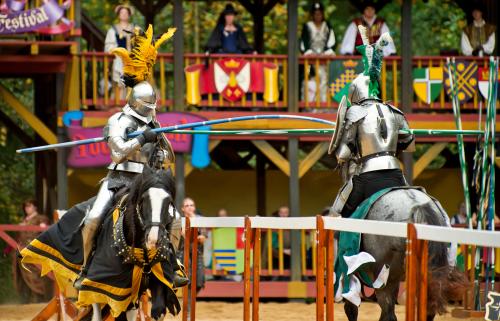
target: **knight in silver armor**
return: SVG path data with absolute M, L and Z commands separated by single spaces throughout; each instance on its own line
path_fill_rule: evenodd
M 156 117 L 156 94 L 152 86 L 144 80 L 133 87 L 127 103 L 121 111 L 110 117 L 104 131 L 104 136 L 109 146 L 112 162 L 108 167 L 109 173 L 102 182 L 94 204 L 86 215 L 82 229 L 84 259 L 83 264 L 83 274 L 94 245 L 96 234 L 104 215 L 109 209 L 112 203 L 113 197 L 117 191 L 131 183 L 136 176 L 142 173 L 145 166 L 161 169 L 165 161 L 174 163 L 174 153 L 166 137 L 162 134 L 156 134 L 152 129 L 160 127 Z M 126 136 L 135 130 L 144 132 L 137 137 L 130 139 Z M 172 233 L 175 235 L 180 233 Z
M 357 76 L 350 86 L 348 96 L 350 107 L 345 96 L 340 104 L 337 116 L 337 128 L 330 144 L 329 153 L 334 154 L 337 166 L 347 172 L 345 177 L 352 177 L 340 190 L 332 207 L 333 214 L 348 217 L 353 213 L 361 202 L 376 192 L 385 188 L 398 186 L 407 185 L 397 156 L 397 152 L 406 150 L 412 143 L 415 137 L 411 134 L 400 134 L 399 130 L 410 128 L 403 113 L 398 109 L 380 100 L 377 95 L 378 77 L 377 66 L 370 65 L 365 67 L 365 72 Z M 377 44 L 365 46 L 371 57 L 380 56 L 376 63 L 381 63 L 383 53 L 378 42 Z

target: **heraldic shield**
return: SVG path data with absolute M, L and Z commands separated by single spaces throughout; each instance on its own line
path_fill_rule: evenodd
M 489 68 L 487 67 L 479 67 L 478 70 L 478 84 L 479 90 L 484 99 L 488 100 L 489 90 Z M 499 73 L 497 81 L 500 83 L 500 75 Z M 500 96 L 500 92 L 499 90 L 498 96 Z
M 478 67 L 476 62 L 457 61 L 456 66 L 456 82 L 454 85 L 456 89 L 457 93 L 456 93 L 460 103 L 464 103 L 470 100 L 476 94 L 478 81 L 477 80 L 477 75 Z M 450 80 L 448 70 L 444 84 L 448 95 L 451 95 Z
M 443 67 L 430 67 L 428 68 L 417 68 L 413 69 L 413 87 L 417 96 L 423 101 L 427 104 L 434 102 L 439 95 L 442 89 L 443 79 Z
M 328 154 L 334 153 L 338 147 L 345 128 L 345 120 L 347 109 L 347 97 L 344 95 L 339 105 L 337 112 L 336 123 L 336 127 L 331 139 L 330 144 L 328 150 Z

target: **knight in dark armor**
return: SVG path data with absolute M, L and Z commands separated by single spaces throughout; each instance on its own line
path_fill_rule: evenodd
M 339 192 L 332 208 L 333 214 L 349 217 L 363 200 L 385 188 L 407 185 L 399 161 L 396 157 L 397 152 L 405 150 L 413 141 L 415 137 L 411 134 L 400 134 L 399 130 L 409 128 L 407 120 L 401 111 L 379 99 L 379 79 L 383 55 L 383 48 L 389 45 L 392 40 L 389 34 L 383 34 L 375 44 L 370 45 L 366 32 L 361 25 L 360 30 L 364 45 L 357 48 L 364 55 L 365 70 L 350 85 L 348 96 L 350 107 L 345 96 L 340 105 L 337 117 L 337 128 L 331 142 L 329 152 L 334 154 L 338 166 L 349 172 L 353 178 L 348 180 Z
M 157 95 L 151 84 L 147 81 L 153 67 L 156 56 L 156 48 L 164 41 L 173 35 L 174 29 L 161 37 L 156 44 L 152 44 L 152 28 L 149 28 L 145 35 L 141 30 L 137 29 L 132 40 L 132 52 L 131 56 L 125 48 L 119 48 L 112 51 L 124 61 L 124 72 L 123 81 L 126 86 L 131 88 L 127 102 L 122 111 L 112 115 L 104 129 L 104 136 L 109 146 L 112 162 L 108 167 L 108 174 L 102 182 L 93 206 L 87 212 L 82 229 L 83 249 L 83 256 L 82 273 L 75 283 L 75 287 L 79 287 L 85 275 L 88 261 L 94 246 L 97 232 L 103 220 L 104 215 L 108 212 L 117 191 L 131 183 L 137 175 L 141 174 L 146 166 L 159 169 L 174 163 L 174 152 L 169 141 L 164 134 L 158 134 L 151 130 L 161 126 L 156 118 Z M 182 286 L 187 284 L 188 280 L 177 275 L 174 278 L 174 286 Z M 128 138 L 128 134 L 136 131 L 144 132 L 135 138 Z M 145 62 L 142 69 L 137 67 L 139 65 L 135 59 Z M 180 234 L 180 231 L 172 231 L 171 235 Z M 177 262 L 170 262 L 178 269 Z
M 358 26 L 362 26 L 366 28 L 367 36 L 370 44 L 376 43 L 382 34 L 391 32 L 390 31 L 384 19 L 376 15 L 377 7 L 377 3 L 365 2 L 361 8 L 363 13 L 362 16 L 355 18 L 349 25 L 344 35 L 340 50 L 340 55 L 346 55 L 361 54 L 355 49 L 359 46 L 364 44 L 358 32 Z M 396 54 L 396 49 L 393 42 L 382 49 L 385 56 Z
M 467 56 L 477 56 L 492 55 L 495 48 L 495 36 L 496 26 L 486 23 L 483 17 L 484 9 L 480 6 L 475 6 L 472 11 L 473 22 L 464 29 L 461 38 L 461 49 L 463 54 Z

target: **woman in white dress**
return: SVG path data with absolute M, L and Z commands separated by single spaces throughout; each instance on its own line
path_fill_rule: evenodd
M 130 51 L 131 47 L 130 41 L 133 32 L 134 26 L 130 21 L 131 16 L 133 13 L 133 8 L 125 4 L 121 4 L 114 9 L 118 19 L 118 23 L 111 26 L 107 33 L 105 40 L 105 52 L 109 52 L 114 49 L 120 47 L 125 48 Z M 112 68 L 112 80 L 114 89 L 112 95 L 113 95 L 119 92 L 118 96 L 122 99 L 125 99 L 126 93 L 125 87 L 120 80 L 123 73 L 123 62 L 119 57 L 115 57 Z
M 300 46 L 301 52 L 305 55 L 335 55 L 333 48 L 335 44 L 335 37 L 333 29 L 325 19 L 323 5 L 318 2 L 314 2 L 311 8 L 310 15 L 311 20 L 304 24 L 302 31 Z M 328 73 L 327 71 L 328 61 L 321 61 L 319 68 L 310 67 L 307 71 L 309 74 L 309 79 L 307 84 L 304 83 L 302 96 L 304 100 L 305 95 L 304 91 L 308 92 L 307 93 L 308 102 L 314 102 L 319 94 L 321 102 L 326 102 L 328 89 Z M 316 71 L 319 76 L 319 84 L 316 83 Z M 314 60 L 310 62 L 314 64 Z M 317 89 L 319 86 L 319 93 Z

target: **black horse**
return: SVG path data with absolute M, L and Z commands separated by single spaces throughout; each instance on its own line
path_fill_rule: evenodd
M 153 299 L 152 318 L 157 320 L 163 317 L 167 310 L 174 315 L 179 313 L 180 305 L 173 288 L 174 273 L 183 273 L 178 267 L 173 248 L 169 240 L 169 235 L 172 224 L 178 213 L 174 207 L 175 193 L 175 181 L 170 171 L 145 169 L 144 173 L 137 176 L 131 184 L 116 194 L 112 207 L 104 219 L 97 238 L 95 249 L 89 261 L 87 275 L 79 292 L 78 302 L 80 306 L 92 306 L 95 311 L 86 318 L 96 321 L 102 320 L 102 315 L 110 313 L 118 320 L 135 320 L 140 295 L 150 288 Z M 79 231 L 86 212 L 93 203 L 93 199 L 72 207 L 60 221 L 36 239 L 22 252 L 23 262 L 41 264 L 46 271 L 52 270 L 62 288 L 78 276 L 80 265 L 83 260 L 81 233 Z M 103 304 L 106 306 L 101 311 L 98 307 Z

